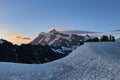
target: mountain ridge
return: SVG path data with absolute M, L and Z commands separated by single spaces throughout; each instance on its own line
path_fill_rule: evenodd
M 53 51 L 50 46 L 46 45 L 36 45 L 26 44 L 22 44 L 18 46 L 19 45 L 15 45 L 10 42 L 7 41 L 3 39 L 0 39 L 0 62 L 14 62 L 19 63 L 34 64 L 42 64 L 48 62 L 53 61 L 57 59 L 59 59 L 69 54 L 65 53 L 67 54 L 63 54 L 56 52 Z
M 29 43 L 35 45 L 39 44 L 44 45 L 48 45 L 54 48 L 54 50 L 57 49 L 59 49 L 59 52 L 61 49 L 61 53 L 65 51 L 64 50 L 69 48 L 70 51 L 70 48 L 72 52 L 74 49 L 72 49 L 73 46 L 76 46 L 77 49 L 77 46 L 81 45 L 81 42 L 79 41 L 84 41 L 84 37 L 81 35 L 76 34 L 72 33 L 66 33 L 59 31 L 58 31 L 55 29 L 52 30 L 47 33 L 43 32 L 42 32 L 31 42 Z M 66 47 L 63 49 L 61 48 Z

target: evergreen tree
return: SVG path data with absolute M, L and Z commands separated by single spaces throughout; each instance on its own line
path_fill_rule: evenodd
M 93 42 L 98 42 L 99 40 L 97 37 L 93 39 Z
M 109 40 L 112 41 L 112 35 L 110 35 Z
M 116 37 L 112 36 L 112 40 L 114 43 L 115 39 L 115 38 Z
M 104 35 L 103 35 L 101 39 L 101 41 L 108 41 L 108 36 Z

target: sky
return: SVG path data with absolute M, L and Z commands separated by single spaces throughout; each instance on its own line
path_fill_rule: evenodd
M 31 41 L 36 37 L 37 37 L 40 32 L 48 32 L 49 29 L 54 28 L 60 28 L 68 30 L 80 30 L 102 32 L 109 31 L 113 30 L 120 29 L 120 0 L 0 0 L 0 38 L 3 38 L 16 44 L 26 43 Z

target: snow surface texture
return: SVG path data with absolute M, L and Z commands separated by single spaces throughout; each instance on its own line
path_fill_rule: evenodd
M 6 63 L 0 63 L 0 80 L 120 80 L 120 43 L 118 42 L 98 42 L 94 43 L 86 43 L 78 48 L 65 58 L 48 63 L 40 65 L 36 65 L 34 64 L 30 65 L 26 64 Z

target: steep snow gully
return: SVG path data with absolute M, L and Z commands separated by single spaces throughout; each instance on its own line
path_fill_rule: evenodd
M 49 63 L 37 65 L 33 64 L 32 65 L 28 64 L 24 64 L 8 63 L 0 63 L 0 80 L 120 80 L 120 43 L 118 42 L 96 42 L 94 43 L 86 43 L 78 48 L 65 58 L 54 61 Z

